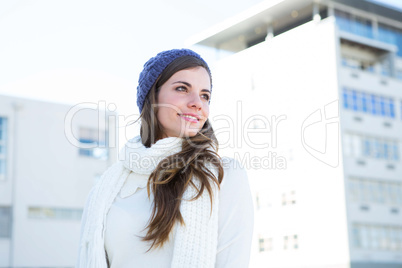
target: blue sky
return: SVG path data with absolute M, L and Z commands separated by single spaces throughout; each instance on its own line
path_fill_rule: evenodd
M 131 113 L 137 112 L 135 101 L 135 92 L 139 73 L 147 60 L 161 50 L 183 47 L 187 39 L 263 1 L 264 0 L 168 0 L 133 1 L 129 0 L 106 0 L 92 1 L 70 0 L 30 0 L 12 1 L 0 1 L 0 94 L 9 94 L 44 100 L 74 104 L 82 102 L 96 102 L 102 100 L 116 104 L 120 112 Z M 371 0 L 395 6 L 402 9 L 402 0 Z
M 402 10 L 402 0 L 368 0 L 375 3 L 380 3 L 386 5 L 388 5 L 392 7 L 397 8 L 401 10 Z

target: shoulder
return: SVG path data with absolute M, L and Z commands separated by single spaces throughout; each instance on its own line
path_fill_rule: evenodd
M 244 179 L 244 177 L 247 177 L 247 173 L 246 169 L 242 166 L 240 162 L 233 158 L 224 156 L 223 158 L 222 156 L 222 164 L 225 174 L 226 175 L 232 177 L 240 177 Z
M 126 168 L 124 166 L 121 161 L 117 161 L 106 169 L 101 176 L 91 188 L 87 197 L 87 200 L 94 198 L 97 194 L 102 189 L 106 187 L 107 188 L 109 184 L 118 178 Z
M 100 178 L 97 182 L 94 187 L 99 186 L 103 183 L 117 177 L 118 176 L 120 176 L 125 169 L 126 169 L 121 161 L 116 161 L 116 162 L 107 168 L 103 173 Z
M 249 184 L 247 172 L 245 168 L 240 164 L 240 162 L 233 158 L 229 157 L 222 157 L 222 164 L 224 171 L 224 175 L 222 183 L 222 188 L 228 189 L 231 191 L 244 191 L 249 189 Z
M 224 170 L 224 176 L 222 182 L 220 186 L 220 194 L 219 192 L 220 200 L 220 209 L 228 212 L 221 214 L 223 218 L 229 215 L 227 213 L 239 214 L 242 217 L 246 216 L 247 220 L 248 219 L 252 218 L 254 209 L 253 200 L 249 180 L 246 169 L 242 166 L 240 162 L 235 159 L 227 157 L 222 157 L 223 166 Z M 244 223 L 248 226 L 252 223 Z
M 115 175 L 119 175 L 125 168 L 122 161 L 116 161 L 115 163 L 108 167 L 106 171 L 102 174 L 102 177 L 112 176 Z
M 247 173 L 239 161 L 235 160 L 235 159 L 230 157 L 222 156 L 220 160 L 219 160 L 224 172 L 224 177 L 243 177 L 241 178 L 247 177 Z M 210 162 L 206 162 L 206 167 L 210 170 L 217 176 L 218 171 L 217 167 Z

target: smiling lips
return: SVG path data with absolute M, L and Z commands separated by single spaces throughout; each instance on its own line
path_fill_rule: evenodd
M 199 116 L 188 114 L 177 114 L 181 117 L 187 121 L 191 122 L 196 123 L 199 121 Z

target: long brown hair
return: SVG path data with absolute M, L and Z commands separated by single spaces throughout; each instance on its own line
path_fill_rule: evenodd
M 148 230 L 145 237 L 141 237 L 142 241 L 152 241 L 152 245 L 147 252 L 154 247 L 161 247 L 169 240 L 169 236 L 177 220 L 181 225 L 185 225 L 180 209 L 183 194 L 188 186 L 194 187 L 198 190 L 198 194 L 190 200 L 193 201 L 199 198 L 205 189 L 208 191 L 211 203 L 211 213 L 212 211 L 212 201 L 214 197 L 212 191 L 211 182 L 216 184 L 219 190 L 224 175 L 221 159 L 217 153 L 218 149 L 218 142 L 213 129 L 208 118 L 203 127 L 197 134 L 192 137 L 183 137 L 182 150 L 178 153 L 170 156 L 162 160 L 150 176 L 147 185 L 148 197 L 150 197 L 150 188 L 154 196 L 153 209 L 149 223 L 146 227 Z M 157 141 L 163 137 L 163 127 L 157 119 L 158 105 L 158 95 L 160 88 L 172 75 L 181 70 L 193 68 L 201 66 L 207 70 L 211 80 L 212 80 L 210 71 L 205 62 L 197 58 L 190 56 L 184 56 L 176 59 L 163 71 L 153 86 L 145 99 L 143 108 L 140 115 L 141 123 L 140 133 L 142 141 L 145 147 L 150 147 Z M 218 179 L 206 165 L 211 164 L 218 170 Z M 200 186 L 200 190 L 196 187 L 191 178 L 199 178 Z

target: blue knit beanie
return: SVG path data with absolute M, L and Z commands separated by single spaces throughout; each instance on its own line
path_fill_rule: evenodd
M 203 61 L 208 68 L 207 72 L 211 73 L 206 62 L 202 59 L 200 55 L 193 51 L 189 49 L 173 49 L 158 53 L 156 56 L 150 59 L 145 63 L 144 68 L 140 74 L 137 89 L 137 104 L 141 113 L 145 99 L 148 93 L 152 87 L 155 83 L 157 79 L 166 67 L 176 59 L 183 56 L 192 56 L 197 58 Z

